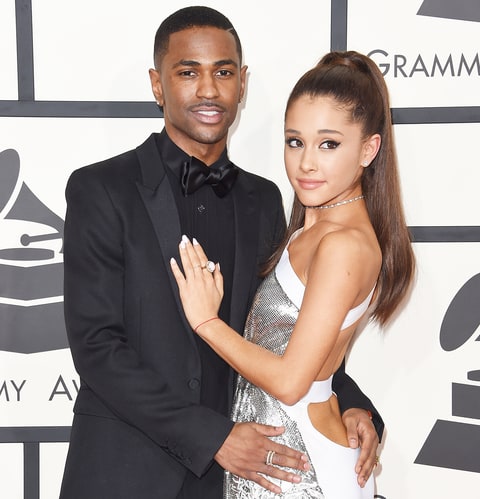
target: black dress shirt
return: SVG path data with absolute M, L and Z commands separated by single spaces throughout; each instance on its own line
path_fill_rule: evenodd
M 216 195 L 210 185 L 206 184 L 193 193 L 185 197 L 182 192 L 180 179 L 183 161 L 188 160 L 188 155 L 175 145 L 170 139 L 164 130 L 157 137 L 157 142 L 162 159 L 167 168 L 167 173 L 177 205 L 182 233 L 188 236 L 191 241 L 194 236 L 202 246 L 209 260 L 220 263 L 224 281 L 224 297 L 220 308 L 219 315 L 225 322 L 229 323 L 235 244 L 234 221 L 234 209 L 231 192 L 221 198 Z M 202 380 L 201 403 L 225 415 L 229 415 L 228 398 L 228 385 L 229 367 L 202 339 L 196 336 L 202 364 Z M 220 158 L 209 168 L 217 168 L 229 161 L 225 149 Z

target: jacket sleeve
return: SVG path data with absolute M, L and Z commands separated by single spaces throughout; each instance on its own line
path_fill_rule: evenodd
M 88 167 L 72 174 L 66 187 L 67 209 L 65 224 L 64 259 L 64 295 L 66 328 L 73 359 L 87 396 L 99 399 L 108 411 L 127 424 L 133 426 L 152 440 L 171 456 L 199 477 L 210 465 L 213 457 L 231 430 L 233 423 L 226 417 L 210 409 L 180 397 L 166 379 L 143 361 L 132 346 L 125 322 L 124 293 L 125 265 L 123 250 L 123 221 L 107 190 L 97 176 L 89 174 Z M 172 334 L 167 324 L 158 324 L 159 334 Z
M 279 190 L 276 187 L 276 196 L 277 214 L 275 222 L 274 239 L 274 243 L 273 247 L 272 252 L 281 244 L 285 236 L 286 232 L 286 221 L 284 208 L 282 198 Z
M 361 390 L 355 382 L 345 371 L 345 360 L 334 375 L 332 384 L 333 390 L 337 395 L 341 413 L 342 413 L 351 408 L 361 408 L 370 411 L 372 415 L 372 421 L 374 425 L 380 441 L 382 439 L 384 428 L 384 423 L 379 413 L 371 401 Z

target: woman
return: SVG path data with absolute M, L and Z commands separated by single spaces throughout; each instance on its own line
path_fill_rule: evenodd
M 359 450 L 349 448 L 336 397 L 331 388 L 332 375 L 339 367 L 358 325 L 366 315 L 384 326 L 406 295 L 414 274 L 414 259 L 401 203 L 387 88 L 379 69 L 367 56 L 351 51 L 329 53 L 297 82 L 287 102 L 285 118 L 285 162 L 288 178 L 296 193 L 285 241 L 272 256 L 248 317 L 243 338 L 218 318 L 217 313 L 222 294 L 222 277 L 218 263 L 212 276 L 207 258 L 197 241 L 181 240 L 180 251 L 185 276 L 172 258 L 172 269 L 178 284 L 186 315 L 193 329 L 240 374 L 233 409 L 233 420 L 254 421 L 285 427 L 287 431 L 278 440 L 306 452 L 312 465 L 299 484 L 279 483 L 283 490 L 283 497 L 296 498 L 356 499 L 373 498 L 373 478 L 363 488 L 358 485 L 354 469 Z M 280 490 L 272 487 L 267 491 L 255 483 L 226 473 L 225 498 L 268 498 Z M 266 461 L 271 464 L 272 454 L 267 453 Z

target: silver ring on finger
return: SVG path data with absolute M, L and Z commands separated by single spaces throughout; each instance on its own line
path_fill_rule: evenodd
M 275 453 L 275 451 L 271 450 L 270 449 L 267 453 L 265 464 L 269 466 L 272 466 L 273 464 L 273 460 Z

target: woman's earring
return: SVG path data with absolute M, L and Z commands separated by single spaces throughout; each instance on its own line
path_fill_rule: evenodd
M 369 165 L 368 161 L 363 161 L 362 166 L 365 168 L 369 166 Z

